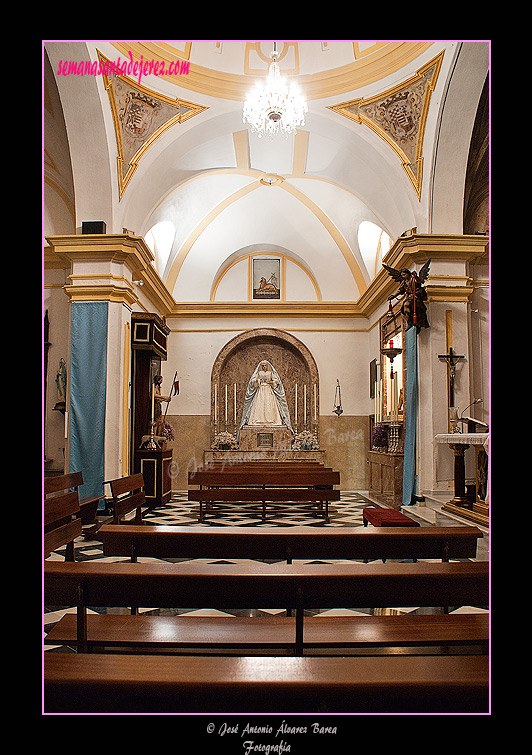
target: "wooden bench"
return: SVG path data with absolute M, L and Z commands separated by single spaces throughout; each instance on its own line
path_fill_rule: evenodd
M 265 521 L 267 508 L 283 512 L 300 510 L 305 505 L 329 522 L 329 502 L 340 500 L 340 491 L 334 489 L 334 485 L 338 485 L 340 481 L 339 473 L 328 469 L 304 469 L 286 468 L 280 463 L 277 468 L 271 469 L 264 468 L 240 470 L 232 468 L 203 470 L 189 473 L 188 481 L 190 485 L 200 485 L 199 489 L 188 489 L 188 500 L 200 502 L 199 521 L 204 521 L 207 514 L 212 512 L 219 513 L 227 510 L 249 513 L 251 507 L 242 508 L 243 504 L 260 503 L 259 509 L 262 521 Z
M 146 506 L 143 475 L 139 473 L 110 481 L 109 483 L 111 491 L 112 520 L 113 524 L 120 524 L 125 516 L 134 511 L 135 515 L 134 520 L 136 524 L 142 523 L 142 508 Z
M 393 509 L 380 508 L 376 507 L 367 507 L 363 509 L 363 523 L 365 527 L 370 524 L 376 527 L 420 527 L 419 523 L 408 517 L 401 512 Z
M 67 474 L 44 478 L 44 492 L 45 498 L 49 497 L 61 491 L 66 492 L 73 488 L 78 494 L 79 504 L 79 514 L 82 524 L 87 524 L 94 523 L 99 501 L 103 499 L 104 495 L 98 496 L 83 496 L 79 498 L 79 488 L 83 483 L 83 477 L 82 472 L 74 472 Z
M 126 525 L 103 525 L 97 535 L 102 542 L 104 556 L 129 556 L 133 562 L 142 557 L 166 559 L 189 558 L 284 560 L 290 563 L 295 559 L 349 559 L 353 560 L 396 559 L 441 559 L 446 562 L 451 558 L 475 558 L 477 553 L 477 541 L 483 537 L 481 530 L 474 526 L 365 529 L 359 527 L 319 528 L 308 526 L 246 528 L 232 526 L 210 527 L 156 525 Z
M 423 607 L 475 606 L 486 607 L 489 601 L 489 564 L 485 562 L 460 562 L 433 564 L 378 564 L 323 565 L 249 564 L 233 565 L 148 563 L 44 562 L 44 593 L 47 606 L 76 606 L 76 642 L 79 653 L 89 650 L 89 627 L 96 623 L 87 614 L 87 607 L 150 606 L 161 608 L 193 607 L 227 609 L 296 607 L 292 650 L 297 655 L 303 655 L 304 639 L 305 608 L 362 607 L 418 606 Z M 122 622 L 120 642 L 127 644 L 128 633 L 134 630 L 136 616 L 119 616 L 114 622 Z M 174 617 L 174 641 L 179 645 L 180 624 L 192 620 L 186 617 Z M 419 631 L 417 644 L 422 646 L 426 638 Z M 443 614 L 440 619 L 443 623 L 456 617 Z M 46 642 L 51 642 L 58 637 L 50 631 Z M 412 642 L 412 635 L 407 639 L 403 632 L 403 642 Z M 487 640 L 478 634 L 475 639 L 480 642 Z M 263 637 L 262 644 L 267 645 L 269 640 Z M 325 618 L 316 616 L 314 623 Z M 465 642 L 473 638 L 469 633 Z
M 262 713 L 489 713 L 489 666 L 487 656 L 418 657 L 400 656 L 361 658 L 278 658 L 178 657 L 46 653 L 44 660 L 44 713 L 51 713 Z
M 340 492 L 331 489 L 293 488 L 256 487 L 254 488 L 213 488 L 188 491 L 188 500 L 200 503 L 198 521 L 203 522 L 208 514 L 219 514 L 224 512 L 252 514 L 258 512 L 263 522 L 266 520 L 267 510 L 277 513 L 297 512 L 301 514 L 301 508 L 323 518 L 327 523 L 329 519 L 329 502 L 340 500 Z
M 43 544 L 44 559 L 48 558 L 52 552 L 66 544 L 65 561 L 75 561 L 74 540 L 82 535 L 82 521 L 80 517 L 80 509 L 78 492 L 76 488 L 74 491 L 68 491 L 61 494 L 45 498 L 43 508 L 43 525 L 44 529 Z
M 264 467 L 258 470 L 253 468 L 243 469 L 236 469 L 232 467 L 221 469 L 197 470 L 188 474 L 188 485 L 197 485 L 207 487 L 235 487 L 239 486 L 246 487 L 256 486 L 271 487 L 304 487 L 311 488 L 317 486 L 332 486 L 340 484 L 340 474 L 330 469 L 315 469 L 311 468 L 301 469 L 293 467 L 289 468 L 280 468 L 271 469 Z

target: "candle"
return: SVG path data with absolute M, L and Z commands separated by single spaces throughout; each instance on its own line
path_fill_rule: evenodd
M 237 387 L 235 382 L 234 387 L 234 422 L 236 426 L 237 416 Z
M 305 383 L 304 385 L 304 413 L 303 422 L 306 427 L 306 401 L 307 387 Z
M 378 385 L 377 381 L 375 381 L 374 386 L 374 418 L 375 422 L 377 422 L 378 414 Z
M 155 390 L 155 384 L 156 383 L 152 382 L 152 395 L 151 418 L 152 422 L 154 419 L 154 410 Z
M 215 382 L 214 387 L 214 418 L 216 424 L 217 422 L 217 385 Z
M 317 420 L 317 401 L 316 384 L 314 384 L 314 421 L 316 424 Z
M 296 382 L 295 387 L 295 424 L 297 427 L 298 415 L 298 386 Z
M 225 386 L 225 422 L 227 425 L 227 419 L 228 419 L 227 415 L 228 403 L 228 387 L 226 383 Z

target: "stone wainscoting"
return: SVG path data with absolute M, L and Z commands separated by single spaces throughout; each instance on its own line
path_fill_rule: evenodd
M 367 454 L 369 450 L 369 418 L 364 416 L 343 416 L 339 417 L 322 415 L 320 419 L 320 449 L 323 453 L 323 463 L 340 472 L 341 490 L 368 490 L 368 473 Z M 172 490 L 187 490 L 188 473 L 204 463 L 204 452 L 209 450 L 211 431 L 209 415 L 167 415 L 167 420 L 173 427 L 176 439 L 167 445 L 173 450 L 174 468 Z

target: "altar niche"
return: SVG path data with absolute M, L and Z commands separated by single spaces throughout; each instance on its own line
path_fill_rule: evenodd
M 244 333 L 229 341 L 216 357 L 211 376 L 211 448 L 260 452 L 264 450 L 290 451 L 296 435 L 305 430 L 319 438 L 319 379 L 315 361 L 307 347 L 297 339 L 284 331 L 261 328 Z M 277 421 L 269 419 L 269 423 L 261 424 L 260 416 L 250 410 L 254 390 L 250 386 L 253 375 L 257 381 L 259 372 L 270 372 L 276 377 L 275 383 L 281 383 L 281 390 L 276 386 L 271 386 L 272 411 L 278 410 Z M 266 370 L 260 370 L 263 363 L 267 364 Z

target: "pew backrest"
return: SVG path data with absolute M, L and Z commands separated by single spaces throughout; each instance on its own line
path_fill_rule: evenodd
M 264 468 L 259 471 L 253 470 L 244 470 L 226 469 L 222 470 L 198 471 L 189 474 L 188 481 L 191 485 L 235 487 L 239 486 L 246 487 L 254 486 L 281 487 L 300 487 L 331 486 L 340 484 L 340 473 L 330 470 L 316 470 L 312 469 L 300 470 L 296 469 L 270 470 Z
M 45 497 L 60 491 L 66 491 L 72 488 L 79 488 L 83 483 L 83 477 L 81 472 L 73 472 L 67 474 L 44 478 L 44 493 Z
M 52 552 L 66 544 L 65 560 L 74 561 L 74 540 L 82 534 L 82 524 L 79 515 L 80 510 L 78 492 L 74 490 L 45 498 L 43 506 L 43 522 L 44 528 L 43 545 L 44 559 L 48 558 Z
M 140 605 L 166 607 L 185 605 L 189 607 L 236 608 L 303 606 L 307 608 L 349 607 L 432 606 L 473 606 L 486 607 L 489 602 L 489 562 L 353 564 L 227 564 L 113 563 L 89 561 L 85 562 L 44 562 L 44 590 L 47 601 L 55 605 L 77 605 L 121 606 Z
M 142 507 L 146 504 L 143 475 L 139 473 L 114 480 L 109 482 L 111 490 L 111 504 L 113 512 L 113 524 L 120 524 L 123 518 L 128 514 L 135 510 L 134 522 L 141 525 L 142 519 Z

